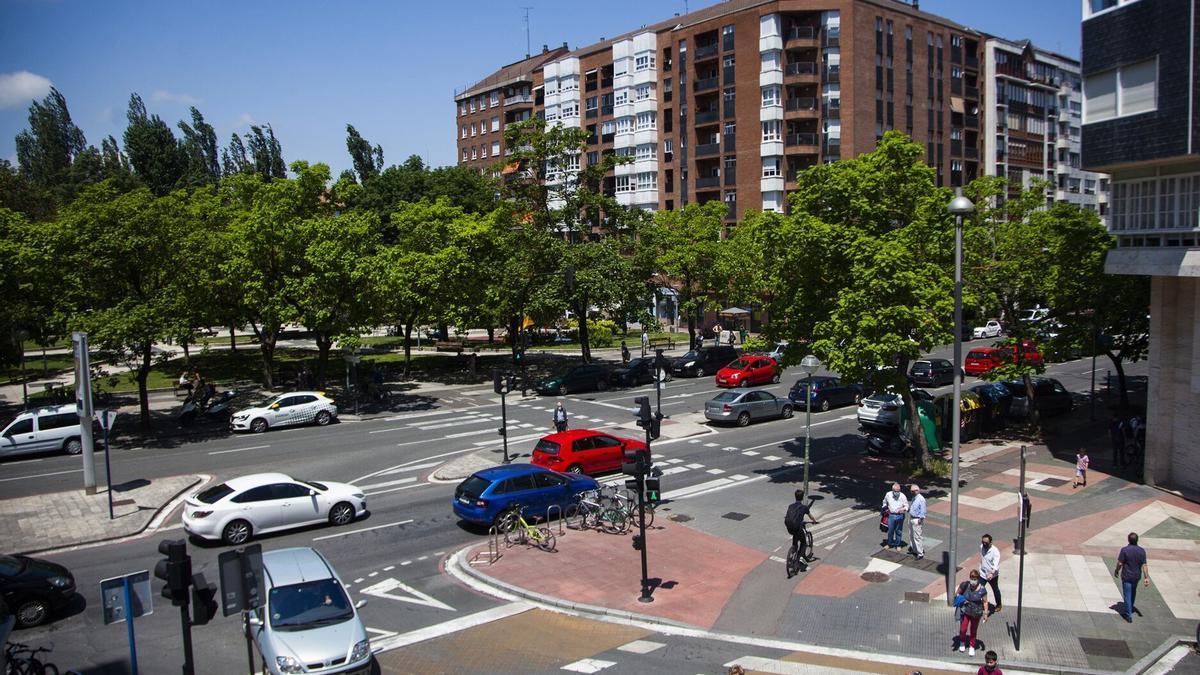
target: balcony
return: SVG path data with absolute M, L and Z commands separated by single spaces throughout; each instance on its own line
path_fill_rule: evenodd
M 815 148 L 818 144 L 818 135 L 815 133 L 795 133 L 786 135 L 785 140 L 786 147 L 799 146 L 814 146 L 813 152 L 815 152 Z
M 694 148 L 695 155 L 697 158 L 720 154 L 720 143 L 718 142 L 711 143 L 696 145 Z
M 598 111 L 596 108 L 592 108 L 585 111 L 585 117 L 589 119 L 596 118 L 598 115 Z
M 967 159 L 974 160 L 978 160 L 978 151 L 977 147 L 973 146 L 967 146 L 965 149 L 965 153 L 964 155 Z
M 837 104 L 827 102 L 822 105 L 822 113 L 824 117 L 836 118 L 840 117 L 840 102 Z
M 697 46 L 694 53 L 694 61 L 697 62 L 717 55 L 719 50 L 719 46 L 716 42 L 708 45 Z
M 719 85 L 719 78 L 715 76 L 701 79 L 695 81 L 693 87 L 693 92 L 696 93 L 716 89 Z
M 816 75 L 817 71 L 816 63 L 809 61 L 797 61 L 795 62 L 789 62 L 785 67 L 785 76 L 791 76 Z
M 612 88 L 613 84 L 613 78 L 611 77 L 601 79 L 600 84 L 600 88 Z
M 723 72 L 722 77 L 726 83 L 733 83 L 735 76 L 735 66 L 729 65 L 731 66 L 723 66 Z
M 967 53 L 965 59 L 965 66 L 971 69 L 978 70 L 979 64 L 978 58 L 975 54 L 971 53 Z
M 519 94 L 505 97 L 504 106 L 520 104 L 533 104 L 533 96 L 530 94 Z
M 979 96 L 979 92 L 977 87 L 969 85 L 965 87 L 965 96 L 967 99 L 978 100 Z
M 706 177 L 698 177 L 695 182 L 696 190 L 720 188 L 720 176 L 708 176 Z
M 607 116 L 611 116 L 614 111 L 613 105 L 605 105 L 601 107 L 601 114 Z
M 716 108 L 710 108 L 712 109 L 698 110 L 694 116 L 696 125 L 698 126 L 703 124 L 717 122 L 720 118 L 720 111 Z
M 724 183 L 727 187 L 730 186 L 736 186 L 736 173 L 735 169 L 731 168 L 730 166 L 726 165 L 725 175 L 724 179 Z
M 836 83 L 840 82 L 840 65 L 831 65 L 824 68 L 824 81 L 830 83 Z
M 839 36 L 837 35 L 830 35 L 827 31 L 824 35 L 823 46 L 831 48 L 838 47 L 840 43 Z
M 787 99 L 785 107 L 787 111 L 791 112 L 798 111 L 809 111 L 815 113 L 818 109 L 816 97 L 797 97 Z
M 792 26 L 787 29 L 784 37 L 785 43 L 790 45 L 795 42 L 802 41 L 807 42 L 816 40 L 817 36 L 817 31 L 815 27 L 809 26 Z
M 979 120 L 977 115 L 969 115 L 964 117 L 965 127 L 971 129 L 978 129 L 979 125 Z
M 726 118 L 735 117 L 736 113 L 736 109 L 735 102 L 731 100 L 726 100 L 723 107 L 724 109 L 724 115 Z
M 601 134 L 601 143 L 612 143 L 615 137 L 615 133 Z
M 728 133 L 724 135 L 724 147 L 726 152 L 732 151 L 736 149 L 736 138 L 735 134 Z
M 737 212 L 737 205 L 736 201 L 726 201 L 727 209 L 725 219 L 728 220 L 736 220 Z

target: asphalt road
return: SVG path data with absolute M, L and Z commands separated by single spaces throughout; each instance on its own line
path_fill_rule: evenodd
M 313 545 L 329 559 L 355 597 L 369 600 L 361 615 L 375 639 L 416 630 L 504 604 L 457 584 L 439 569 L 446 555 L 486 536 L 457 522 L 449 507 L 454 485 L 427 480 L 437 465 L 456 456 L 498 445 L 499 399 L 490 390 L 460 392 L 429 410 L 372 420 L 191 442 L 184 440 L 170 447 L 114 450 L 112 467 L 119 480 L 203 473 L 220 480 L 260 471 L 283 471 L 296 477 L 357 483 L 367 493 L 370 516 L 342 528 L 318 527 L 259 539 L 265 549 Z M 124 672 L 129 650 L 124 625 L 102 626 L 99 607 L 99 580 L 155 566 L 158 540 L 183 536 L 176 512 L 157 533 L 135 540 L 43 556 L 70 567 L 80 586 L 83 602 L 49 625 L 15 634 L 13 639 L 32 644 L 54 643 L 54 663 L 86 672 Z M 761 422 L 746 428 L 708 427 L 700 436 L 656 442 L 653 447 L 668 473 L 663 477 L 664 496 L 717 502 L 733 499 L 761 476 L 761 460 L 774 458 L 780 464 L 801 460 L 805 416 L 801 410 L 793 419 Z M 0 463 L 0 499 L 79 488 L 81 475 L 78 457 L 50 456 Z M 182 661 L 178 610 L 157 596 L 153 615 L 136 620 L 138 655 L 143 672 L 173 672 Z M 197 673 L 241 672 L 247 659 L 239 618 L 233 615 L 193 630 Z M 610 428 L 632 421 L 633 397 L 655 393 L 651 387 L 565 397 L 573 428 Z M 853 406 L 812 413 L 813 462 L 863 448 Z M 551 426 L 553 399 L 508 397 L 510 447 L 527 454 Z M 662 411 L 673 419 L 693 418 L 715 392 L 711 377 L 667 382 L 662 391 Z M 1073 391 L 1087 393 L 1091 376 L 1091 359 L 1049 365 L 1047 372 Z M 216 558 L 225 546 L 189 544 L 194 567 L 216 581 Z M 782 397 L 803 374 L 792 368 L 779 384 L 763 387 Z M 1102 385 L 1107 359 L 1098 359 L 1097 387 Z M 1131 364 L 1128 374 L 1144 374 L 1145 364 Z M 616 431 L 637 437 L 639 428 Z M 731 449 L 761 453 L 751 457 Z M 948 347 L 933 354 L 949 356 Z

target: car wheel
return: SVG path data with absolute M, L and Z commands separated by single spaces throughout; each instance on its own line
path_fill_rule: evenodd
M 568 393 L 568 387 L 564 384 L 560 384 L 558 391 L 559 396 L 566 396 Z
M 351 523 L 354 519 L 355 515 L 355 511 L 352 505 L 346 502 L 339 502 L 332 507 L 329 514 L 330 523 L 335 526 L 341 526 Z
M 68 455 L 77 455 L 81 453 L 83 448 L 80 438 L 69 438 L 64 442 L 63 449 Z
M 325 426 L 329 424 L 332 420 L 332 416 L 327 410 L 323 410 L 318 412 L 314 420 L 317 426 Z
M 854 405 L 857 405 L 856 406 L 860 404 L 862 399 L 862 395 L 856 393 L 854 396 Z
M 827 412 L 830 408 L 830 404 L 828 399 L 823 399 L 821 402 L 819 407 L 822 412 Z
M 255 418 L 250 425 L 250 431 L 257 434 L 265 432 L 269 426 L 264 418 Z
M 776 384 L 780 382 L 781 376 L 780 372 L 776 372 L 771 380 L 772 384 Z
M 239 545 L 249 540 L 252 530 L 250 523 L 244 520 L 239 519 L 231 522 L 225 526 L 222 534 L 222 538 L 227 544 L 234 545 Z
M 596 387 L 597 391 L 603 392 L 608 389 L 608 383 L 604 380 L 597 380 Z
M 29 599 L 21 602 L 16 609 L 15 614 L 16 625 L 22 628 L 28 628 L 36 626 L 44 622 L 49 614 L 49 606 L 43 599 Z
M 793 408 L 789 405 L 785 405 L 782 410 L 781 416 L 785 419 L 789 419 L 793 417 Z
M 748 426 L 751 420 L 749 412 L 742 412 L 737 419 L 737 425 L 743 427 Z
M 572 474 L 579 475 L 583 473 L 581 465 L 577 464 L 573 464 L 568 467 L 567 471 Z

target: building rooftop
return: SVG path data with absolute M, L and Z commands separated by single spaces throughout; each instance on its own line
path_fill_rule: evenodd
M 569 51 L 565 43 L 560 47 L 552 48 L 544 47 L 542 52 L 507 65 L 455 95 L 455 102 L 515 82 L 525 80 L 546 63 L 560 58 Z

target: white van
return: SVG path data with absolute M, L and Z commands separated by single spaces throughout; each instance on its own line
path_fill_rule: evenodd
M 80 438 L 80 423 L 75 403 L 34 409 L 24 412 L 19 415 L 0 432 L 0 457 L 39 452 L 61 450 L 69 454 L 78 454 L 82 452 L 82 444 Z

